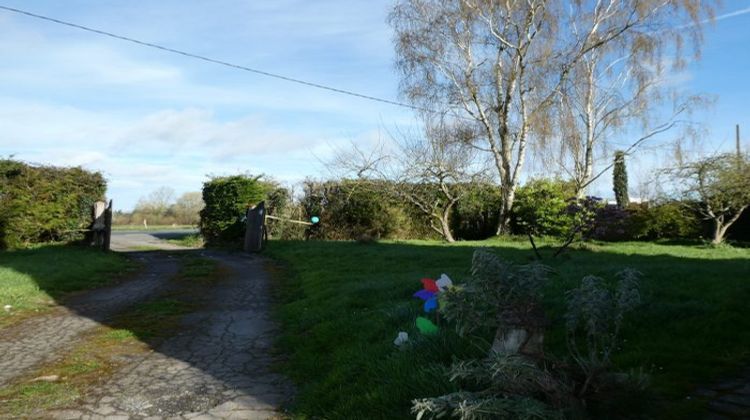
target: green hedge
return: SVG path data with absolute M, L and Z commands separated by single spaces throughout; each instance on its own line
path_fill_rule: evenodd
M 307 181 L 304 186 L 304 196 L 301 202 L 306 218 L 318 216 L 321 223 L 310 231 L 313 238 L 340 240 L 374 238 L 397 238 L 401 239 L 422 238 L 431 236 L 423 219 L 407 205 L 396 198 L 388 184 L 381 181 L 357 180 L 342 180 L 321 182 Z
M 270 238 L 299 239 L 306 235 L 312 238 L 336 240 L 387 239 L 437 239 L 436 235 L 429 227 L 429 219 L 407 200 L 395 193 L 394 185 L 384 181 L 366 180 L 353 180 L 305 181 L 301 199 L 297 202 L 290 191 L 271 181 L 262 180 L 258 177 L 233 176 L 213 179 L 204 184 L 203 197 L 206 206 L 201 213 L 201 232 L 209 244 L 225 243 L 240 244 L 245 231 L 244 216 L 248 207 L 265 199 L 268 214 L 296 220 L 308 220 L 314 216 L 320 217 L 320 224 L 306 231 L 303 226 L 271 220 L 267 223 Z M 632 205 L 625 209 L 617 209 L 602 205 L 597 214 L 594 238 L 604 240 L 647 240 L 665 238 L 694 238 L 699 236 L 700 222 L 678 203 L 670 202 L 648 205 Z M 572 219 L 566 210 L 574 193 L 573 183 L 558 179 L 532 179 L 517 190 L 513 216 L 513 234 L 525 235 L 529 226 L 533 226 L 535 235 L 560 236 L 569 231 Z M 461 185 L 467 191 L 454 208 L 451 218 L 451 227 L 455 238 L 465 240 L 482 240 L 494 235 L 502 202 L 499 188 L 492 184 Z
M 698 238 L 701 234 L 701 219 L 686 206 L 676 201 L 669 201 L 660 203 L 634 205 L 628 206 L 628 211 L 631 215 L 631 221 L 630 226 L 633 239 L 651 240 L 660 239 L 677 239 Z
M 436 239 L 436 234 L 429 228 L 429 219 L 410 202 L 396 194 L 394 185 L 386 181 L 366 180 L 345 180 L 318 181 L 307 181 L 304 186 L 304 195 L 301 201 L 305 217 L 319 216 L 321 220 L 320 226 L 311 230 L 312 237 L 324 239 L 342 240 L 372 238 L 395 239 Z M 454 237 L 465 240 L 484 239 L 494 235 L 497 226 L 499 210 L 501 201 L 499 188 L 491 184 L 461 185 L 467 192 L 454 208 L 450 222 Z M 437 188 L 434 188 L 435 194 L 439 194 Z
M 93 203 L 104 198 L 106 190 L 106 181 L 100 173 L 87 171 L 79 167 L 67 168 L 48 166 L 35 166 L 9 159 L 2 159 L 0 163 L 0 249 L 21 248 L 32 244 L 53 241 L 69 241 L 83 238 L 80 230 L 88 228 L 91 224 Z
M 451 228 L 455 238 L 463 240 L 481 240 L 494 236 L 497 230 L 502 199 L 500 188 L 494 184 L 482 184 L 463 185 L 467 190 L 456 205 L 451 215 Z
M 200 212 L 200 221 L 199 225 L 200 231 L 207 244 L 211 245 L 228 244 L 241 244 L 245 231 L 245 218 L 247 209 L 266 199 L 267 184 L 261 181 L 259 177 L 254 177 L 243 175 L 216 177 L 204 183 L 201 196 L 206 206 Z

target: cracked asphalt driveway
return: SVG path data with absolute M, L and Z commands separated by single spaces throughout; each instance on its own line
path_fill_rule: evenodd
M 119 365 L 119 369 L 75 403 L 62 409 L 40 413 L 40 417 L 68 419 L 129 418 L 194 418 L 203 419 L 224 418 L 261 419 L 281 417 L 280 408 L 292 395 L 293 390 L 288 380 L 271 370 L 271 366 L 276 361 L 271 349 L 276 327 L 270 317 L 269 279 L 260 258 L 248 255 L 208 251 L 191 251 L 218 262 L 222 275 L 221 281 L 204 295 L 200 306 L 182 317 L 178 331 L 158 344 L 152 351 L 130 356 Z M 14 333 L 0 332 L 12 340 L 0 342 L 0 385 L 54 358 L 56 353 L 74 344 L 77 336 L 137 302 L 178 286 L 168 281 L 178 269 L 179 263 L 166 252 L 136 252 L 132 257 L 143 259 L 145 270 L 136 278 L 114 286 L 93 291 L 77 297 L 77 301 L 65 304 L 68 308 L 12 326 Z M 142 248 L 143 243 L 136 236 L 145 234 L 113 234 L 113 248 L 122 251 Z M 159 247 L 162 243 L 149 236 L 146 242 L 149 247 Z M 173 245 L 163 245 L 173 251 Z

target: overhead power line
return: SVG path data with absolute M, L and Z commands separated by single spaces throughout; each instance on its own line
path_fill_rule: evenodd
M 193 53 L 168 47 L 161 45 L 132 38 L 97 29 L 61 20 L 6 6 L 0 5 L 0 9 L 15 13 L 82 30 L 104 36 L 184 56 L 191 58 L 224 66 L 249 72 L 302 85 L 368 100 L 411 109 L 421 111 L 436 112 L 432 110 L 396 101 L 368 95 L 334 87 L 290 77 L 224 61 Z

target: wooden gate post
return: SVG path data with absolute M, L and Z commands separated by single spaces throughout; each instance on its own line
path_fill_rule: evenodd
M 112 207 L 113 203 L 110 198 L 109 204 L 107 208 L 104 213 L 104 227 L 102 249 L 105 251 L 109 251 L 110 247 L 112 228 L 112 224 L 113 212 Z
M 91 228 L 91 246 L 102 247 L 104 238 L 103 235 L 105 227 L 105 217 L 106 203 L 103 201 L 96 201 L 93 206 L 93 222 Z
M 246 217 L 246 230 L 244 244 L 244 250 L 247 252 L 256 253 L 261 251 L 263 247 L 263 232 L 265 221 L 265 202 L 261 202 L 257 205 L 247 210 Z

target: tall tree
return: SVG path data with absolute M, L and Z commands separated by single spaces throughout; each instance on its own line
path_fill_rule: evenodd
M 171 208 L 172 212 L 177 220 L 178 223 L 185 224 L 197 225 L 200 219 L 200 211 L 204 206 L 201 192 L 186 192 L 179 197 Z
M 153 215 L 164 215 L 170 207 L 173 202 L 174 202 L 175 192 L 171 187 L 162 186 L 152 192 L 146 196 L 140 198 L 135 207 L 135 211 L 143 213 L 147 213 Z
M 672 178 L 678 191 L 682 192 L 682 201 L 690 206 L 707 220 L 711 220 L 713 224 L 712 244 L 721 244 L 725 240 L 728 230 L 740 217 L 750 205 L 750 158 L 746 155 L 732 153 L 708 157 L 692 162 L 682 164 L 668 171 Z
M 625 154 L 622 150 L 615 153 L 613 173 L 613 187 L 616 203 L 619 208 L 626 208 L 630 201 L 628 191 L 628 178 L 625 161 Z
M 668 30 L 668 25 L 674 25 L 687 19 L 696 24 L 702 17 L 702 0 L 580 0 L 565 2 L 541 0 L 399 0 L 388 18 L 396 33 L 397 66 L 402 74 L 402 93 L 426 113 L 442 108 L 455 118 L 473 122 L 477 134 L 471 141 L 471 145 L 491 155 L 496 169 L 503 198 L 498 234 L 507 232 L 516 189 L 523 169 L 530 141 L 548 139 L 552 132 L 552 107 L 559 98 L 578 63 L 588 55 L 614 44 L 652 43 L 651 54 L 659 55 L 666 39 L 681 39 L 683 33 Z

